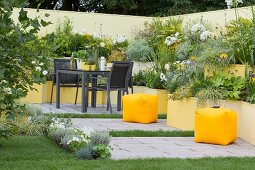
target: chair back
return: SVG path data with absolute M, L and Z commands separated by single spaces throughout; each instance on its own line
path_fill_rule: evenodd
M 53 83 L 56 83 L 56 70 L 61 69 L 70 69 L 70 59 L 54 59 L 54 70 Z M 60 74 L 60 78 L 59 79 L 61 84 L 78 84 L 79 82 L 78 75 L 70 74 L 71 75 L 67 74 Z M 75 60 L 75 69 L 77 69 L 77 60 Z
M 112 66 L 112 69 L 110 75 L 110 88 L 116 88 L 120 89 L 121 88 L 126 89 L 128 87 L 129 73 L 130 68 L 131 64 L 129 62 L 123 63 L 114 62 Z
M 130 64 L 129 70 L 128 73 L 128 86 L 131 87 L 133 82 L 132 81 L 132 74 L 134 62 L 128 61 L 114 61 L 111 63 L 118 63 L 123 64 L 127 63 Z

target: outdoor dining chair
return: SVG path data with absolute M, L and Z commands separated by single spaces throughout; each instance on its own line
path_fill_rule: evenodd
M 130 64 L 130 68 L 128 74 L 128 86 L 131 90 L 132 95 L 133 93 L 133 79 L 132 75 L 134 62 L 128 61 L 114 61 L 111 63 L 122 63 L 120 64 L 125 63 L 129 63 Z M 123 92 L 124 94 L 124 91 Z
M 111 71 L 109 75 L 110 76 L 98 78 L 96 77 L 92 77 L 92 79 L 104 79 L 106 80 L 106 84 L 98 84 L 94 86 L 91 87 L 92 90 L 97 90 L 107 91 L 107 111 L 110 110 L 111 115 L 112 113 L 112 109 L 110 95 L 110 91 L 114 91 L 119 90 L 127 93 L 128 95 L 128 78 L 130 70 L 132 64 L 131 64 L 128 62 L 124 63 L 113 63 Z M 88 96 L 87 99 L 88 101 Z
M 77 102 L 78 91 L 78 88 L 82 86 L 79 83 L 79 79 L 78 75 L 60 74 L 59 81 L 60 79 L 60 87 L 76 87 L 75 106 Z M 70 59 L 54 59 L 54 63 L 53 80 L 52 84 L 51 95 L 50 104 L 52 104 L 52 99 L 54 87 L 55 84 L 56 86 L 56 70 L 61 69 L 70 69 Z M 75 60 L 75 68 L 73 69 L 77 69 L 77 60 Z

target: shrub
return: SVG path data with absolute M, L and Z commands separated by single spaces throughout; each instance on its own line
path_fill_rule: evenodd
M 133 75 L 133 85 L 138 86 L 145 86 L 146 84 L 145 77 L 145 73 L 143 71 L 139 70 L 139 72 Z
M 161 74 L 152 70 L 148 70 L 150 71 L 145 72 L 145 83 L 147 87 L 157 89 L 163 89 L 164 87 L 164 83 L 166 81 L 162 79 L 164 78 L 160 75 Z
M 84 159 L 89 160 L 93 159 L 93 145 L 94 144 L 90 143 L 85 147 L 76 151 L 76 157 L 79 159 Z
M 111 140 L 111 136 L 110 138 L 109 132 L 105 131 L 94 131 L 96 132 L 92 132 L 90 138 L 91 143 L 94 145 L 102 144 L 105 145 L 109 145 L 109 144 Z
M 0 59 L 1 57 L 0 68 L 0 110 L 0 114 L 7 114 L 9 119 L 10 118 L 14 119 L 16 115 L 20 113 L 21 109 L 25 107 L 24 106 L 15 102 L 20 98 L 26 96 L 28 89 L 33 89 L 33 84 L 35 83 L 39 84 L 45 82 L 45 75 L 48 73 L 46 64 L 51 53 L 50 49 L 45 45 L 49 36 L 44 37 L 40 38 L 36 35 L 39 31 L 41 26 L 46 26 L 50 23 L 42 20 L 38 17 L 34 19 L 29 18 L 23 8 L 26 4 L 26 0 L 17 1 L 13 1 L 1 0 L 1 17 L 0 24 L 2 25 L 0 35 L 1 39 L 0 43 L 1 49 Z M 21 7 L 18 18 L 18 23 L 12 19 L 13 7 Z M 48 17 L 47 13 L 45 16 Z
M 155 54 L 153 50 L 153 48 L 151 48 L 145 39 L 135 39 L 128 47 L 126 53 L 129 60 L 138 61 L 152 61 Z

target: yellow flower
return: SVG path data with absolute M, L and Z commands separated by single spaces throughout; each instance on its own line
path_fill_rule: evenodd
M 228 58 L 228 54 L 226 53 L 222 53 L 220 56 L 221 59 L 225 59 Z
M 85 39 L 90 39 L 91 37 L 91 35 L 87 33 L 84 34 Z
M 193 56 L 189 59 L 192 61 L 196 61 L 198 58 L 199 57 Z

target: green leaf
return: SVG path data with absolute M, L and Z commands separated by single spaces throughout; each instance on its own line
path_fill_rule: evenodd
M 18 18 L 20 22 L 23 22 L 29 20 L 28 16 L 27 18 L 27 13 L 29 12 L 23 10 L 25 9 L 22 8 L 19 13 L 19 17 Z
M 45 17 L 49 17 L 50 15 L 51 14 L 45 13 Z

